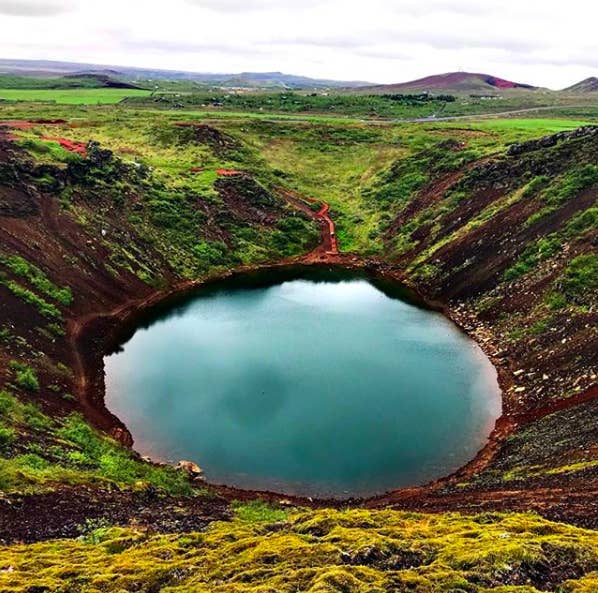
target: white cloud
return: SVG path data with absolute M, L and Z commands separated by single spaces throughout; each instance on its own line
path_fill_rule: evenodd
M 45 17 L 58 15 L 72 10 L 73 6 L 73 2 L 66 0 L 0 0 L 0 14 L 23 17 Z
M 483 72 L 523 82 L 556 88 L 597 73 L 598 39 L 594 30 L 598 17 L 598 5 L 584 0 L 485 0 L 305 0 L 128 0 L 104 0 L 100 3 L 82 0 L 0 0 L 1 35 L 0 52 L 1 57 L 66 60 L 215 72 L 262 71 L 276 70 L 325 78 L 359 79 L 377 82 L 395 82 L 458 69 Z
M 302 0 L 300 3 L 292 0 L 197 0 L 186 0 L 187 3 L 201 8 L 206 8 L 216 12 L 235 12 L 244 13 L 258 11 L 276 10 L 281 11 L 301 11 L 307 8 L 321 3 L 321 0 Z

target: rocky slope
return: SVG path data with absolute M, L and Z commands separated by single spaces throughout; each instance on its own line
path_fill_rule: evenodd
M 585 500 L 584 516 L 595 516 L 598 473 L 598 429 L 595 354 L 598 343 L 598 296 L 597 269 L 598 127 L 588 127 L 510 146 L 507 153 L 480 160 L 452 159 L 430 163 L 429 154 L 417 154 L 410 166 L 401 160 L 378 178 L 368 196 L 377 207 L 381 199 L 392 212 L 385 233 L 387 260 L 399 270 L 429 298 L 439 301 L 451 317 L 480 342 L 497 366 L 503 389 L 503 417 L 499 423 L 495 450 L 480 457 L 467 471 L 454 477 L 451 487 L 442 486 L 441 491 L 458 498 L 471 491 L 470 500 L 485 505 L 546 508 L 560 499 L 554 506 L 555 516 L 560 516 L 570 500 L 581 495 Z M 427 179 L 412 200 L 394 202 L 407 167 L 415 165 L 426 168 Z M 402 493 L 383 499 L 407 506 L 418 504 Z M 491 491 L 516 489 L 516 496 L 506 495 L 500 505 Z M 443 147 L 458 157 L 464 147 L 454 143 Z M 537 492 L 537 506 L 530 491 Z M 429 505 L 436 506 L 439 500 L 434 498 Z
M 124 161 L 95 144 L 89 144 L 84 158 L 61 152 L 48 164 L 20 146 L 5 131 L 0 137 L 0 488 L 8 496 L 33 495 L 20 500 L 21 507 L 0 498 L 0 537 L 32 537 L 71 534 L 85 511 L 131 518 L 134 508 L 154 508 L 153 520 L 173 522 L 166 508 L 179 503 L 148 504 L 155 493 L 177 496 L 191 492 L 187 476 L 168 468 L 157 468 L 138 459 L 135 455 L 90 429 L 81 416 L 125 445 L 131 442 L 125 427 L 103 408 L 102 354 L 110 344 L 111 331 L 120 328 L 118 315 L 136 311 L 153 298 L 186 289 L 194 278 L 226 273 L 228 269 L 282 259 L 315 245 L 319 232 L 314 224 L 247 175 L 218 178 L 214 182 L 215 193 L 200 194 L 185 188 L 167 188 L 144 166 Z M 68 505 L 48 518 L 28 510 L 55 506 L 57 498 Z M 134 487 L 134 492 L 119 497 L 108 490 Z M 23 515 L 35 524 L 21 523 L 22 532 L 13 528 Z M 56 488 L 67 488 L 69 496 L 55 495 Z M 181 526 L 187 521 L 180 514 L 175 524 Z M 201 522 L 201 512 L 189 511 Z

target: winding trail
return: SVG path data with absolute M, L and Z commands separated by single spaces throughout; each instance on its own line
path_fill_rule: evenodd
M 288 202 L 303 212 L 313 220 L 318 221 L 320 228 L 320 234 L 321 238 L 320 243 L 305 259 L 323 259 L 327 256 L 334 255 L 339 255 L 339 250 L 335 224 L 329 214 L 330 210 L 330 206 L 325 202 L 305 196 L 291 190 L 279 188 L 278 190 L 281 196 Z M 313 210 L 310 204 L 321 204 L 321 208 L 317 211 Z

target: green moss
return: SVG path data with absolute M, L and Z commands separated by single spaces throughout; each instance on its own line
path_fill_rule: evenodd
M 176 535 L 149 535 L 145 530 L 110 528 L 104 523 L 91 522 L 83 526 L 81 539 L 0 547 L 0 589 L 13 593 L 36 590 L 90 592 L 150 591 L 216 593 L 293 593 L 402 592 L 425 593 L 536 593 L 557 588 L 568 593 L 585 593 L 592 591 L 598 559 L 598 535 L 594 532 L 547 521 L 533 515 L 486 514 L 468 517 L 456 514 L 429 515 L 388 511 L 348 510 L 293 511 L 282 522 L 248 521 L 239 517 L 230 522 L 213 523 L 205 532 Z M 571 574 L 581 575 L 571 580 Z

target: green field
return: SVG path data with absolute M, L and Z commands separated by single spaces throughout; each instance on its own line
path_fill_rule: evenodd
M 103 88 L 97 89 L 82 88 L 70 90 L 68 89 L 53 90 L 39 89 L 0 89 L 0 100 L 11 101 L 24 101 L 47 102 L 62 104 L 114 104 L 119 102 L 128 97 L 141 97 L 150 95 L 150 91 L 133 89 L 123 89 Z

